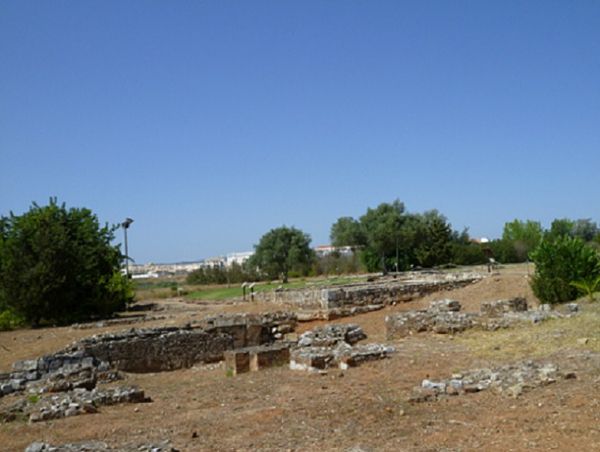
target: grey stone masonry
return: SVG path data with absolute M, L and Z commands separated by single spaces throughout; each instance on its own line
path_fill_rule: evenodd
M 489 390 L 505 395 L 516 398 L 524 393 L 537 387 L 553 383 L 560 379 L 573 379 L 577 376 L 572 372 L 560 372 L 558 366 L 553 363 L 541 363 L 528 360 L 498 367 L 477 369 L 455 374 L 449 378 L 437 381 L 428 379 L 423 380 L 420 387 L 414 389 L 409 401 L 414 402 L 421 402 L 435 400 L 445 396 L 453 396 Z
M 133 329 L 124 333 L 99 335 L 84 339 L 74 345 L 74 350 L 79 350 L 85 355 L 107 363 L 119 370 L 130 372 L 151 372 L 166 371 L 190 367 L 199 362 L 209 363 L 222 360 L 224 351 L 234 348 L 234 341 L 231 335 L 217 332 L 208 332 L 199 328 L 188 328 L 167 327 L 151 329 Z
M 227 375 L 233 375 L 253 371 L 258 371 L 265 368 L 290 364 L 290 344 L 286 343 L 278 343 L 232 350 L 225 352 L 225 364 Z
M 417 333 L 428 331 L 444 334 L 452 334 L 472 328 L 479 328 L 485 330 L 492 331 L 502 328 L 508 328 L 522 322 L 530 322 L 536 324 L 548 319 L 570 317 L 578 313 L 578 307 L 568 307 L 566 314 L 542 307 L 536 310 L 527 311 L 527 301 L 523 298 L 516 298 L 512 299 L 481 303 L 481 314 L 460 312 L 460 303 L 453 300 L 446 300 L 434 301 L 427 310 L 410 311 L 390 315 L 385 318 L 387 340 L 391 340 L 408 336 Z
M 460 332 L 473 327 L 476 314 L 460 313 L 459 311 L 461 307 L 459 302 L 454 300 L 440 300 L 431 302 L 429 310 L 412 311 L 386 316 L 385 321 L 387 340 L 404 337 L 420 332 L 431 331 L 438 333 L 445 334 Z
M 335 367 L 345 369 L 359 365 L 363 362 L 387 358 L 396 349 L 380 344 L 355 345 L 357 342 L 367 338 L 361 327 L 355 324 L 330 324 L 313 329 L 302 334 L 298 342 L 297 347 L 292 349 L 290 355 L 290 368 L 294 370 L 317 371 Z
M 198 325 L 209 332 L 216 332 L 228 334 L 232 336 L 234 340 L 234 348 L 240 348 L 260 345 L 273 342 L 282 339 L 286 334 L 294 331 L 298 322 L 296 314 L 288 312 L 273 312 L 275 313 L 255 314 L 226 314 L 207 318 L 200 321 Z
M 405 302 L 417 297 L 430 293 L 442 290 L 449 290 L 466 286 L 482 279 L 482 275 L 471 273 L 414 272 L 397 279 L 386 279 L 370 283 L 362 283 L 326 288 L 314 288 L 284 291 L 264 292 L 257 294 L 257 300 L 282 304 L 304 309 L 309 309 L 326 311 L 336 309 L 340 317 L 351 307 L 368 307 L 371 311 L 376 306 L 383 306 L 400 302 Z
M 491 317 L 499 317 L 510 312 L 524 312 L 528 310 L 528 307 L 526 299 L 522 297 L 516 297 L 516 298 L 492 301 L 486 301 L 481 303 L 480 308 L 481 314 Z

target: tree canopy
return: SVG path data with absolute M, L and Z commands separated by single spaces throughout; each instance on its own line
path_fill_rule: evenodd
M 287 282 L 290 271 L 295 270 L 295 271 L 306 272 L 315 258 L 314 252 L 310 246 L 311 239 L 309 235 L 293 227 L 282 226 L 271 230 L 261 237 L 260 241 L 255 247 L 255 253 L 250 259 L 248 265 L 257 267 L 261 273 L 272 279 L 281 278 L 284 283 Z
M 340 217 L 331 228 L 331 239 L 334 246 L 361 246 L 361 258 L 369 271 L 394 269 L 403 270 L 416 265 L 426 267 L 430 267 L 450 262 L 453 250 L 452 245 L 455 235 L 445 217 L 435 210 L 421 214 L 407 213 L 403 202 L 396 200 L 390 203 L 383 203 L 374 208 L 368 208 L 366 213 L 357 220 L 350 217 Z
M 34 326 L 42 322 L 53 323 L 65 323 L 107 315 L 125 307 L 132 297 L 129 283 L 119 270 L 123 257 L 118 246 L 111 245 L 116 227 L 100 226 L 96 216 L 89 209 L 81 208 L 67 209 L 64 204 L 58 205 L 56 199 L 51 199 L 49 205 L 41 207 L 34 203 L 28 212 L 20 216 L 12 215 L 0 219 L 0 310 L 9 309 L 23 317 Z

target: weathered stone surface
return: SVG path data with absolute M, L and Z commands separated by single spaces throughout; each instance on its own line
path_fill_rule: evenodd
M 290 349 L 288 344 L 276 344 L 272 345 L 261 346 L 250 349 L 250 371 L 257 371 L 264 368 L 287 365 L 290 361 Z
M 460 305 L 457 301 L 451 300 L 433 301 L 428 310 L 412 311 L 390 315 L 385 318 L 386 334 L 388 340 L 405 337 L 419 332 L 430 331 L 443 334 L 452 334 L 472 328 L 478 328 L 490 331 L 510 327 L 521 322 L 539 323 L 550 318 L 561 318 L 576 315 L 576 311 L 565 314 L 545 308 L 531 311 L 527 311 L 527 301 L 523 298 L 516 298 L 508 300 L 500 300 L 482 303 L 481 311 L 486 314 L 463 313 L 458 312 Z
M 72 443 L 56 446 L 47 443 L 39 442 L 35 442 L 29 445 L 24 452 L 114 452 L 179 452 L 170 445 L 170 441 L 166 440 L 159 443 L 145 444 L 139 444 L 135 443 L 125 444 L 113 447 L 102 441 L 89 441 L 76 443 Z
M 404 337 L 420 332 L 431 331 L 442 334 L 451 334 L 463 331 L 474 326 L 474 315 L 452 311 L 439 310 L 437 305 L 433 310 L 419 311 L 412 311 L 386 316 L 385 320 L 386 334 L 388 340 Z
M 395 350 L 394 348 L 380 344 L 371 344 L 351 346 L 345 342 L 341 342 L 337 346 L 321 347 L 303 347 L 292 350 L 290 358 L 290 369 L 295 370 L 316 371 L 334 367 L 338 367 L 344 369 L 357 366 L 365 362 L 389 357 Z
M 562 374 L 556 364 L 550 363 L 539 363 L 529 360 L 508 365 L 492 368 L 477 369 L 454 375 L 448 379 L 437 381 L 423 380 L 420 387 L 414 389 L 413 394 L 409 400 L 413 402 L 420 402 L 434 400 L 440 397 L 472 393 L 490 389 L 500 394 L 504 394 L 510 397 L 518 397 L 524 393 L 537 387 L 553 383 L 560 378 L 569 379 L 572 373 Z
M 224 354 L 225 366 L 227 375 L 236 375 L 250 371 L 250 352 L 246 349 L 227 350 Z
M 341 342 L 345 342 L 351 345 L 367 337 L 360 326 L 356 324 L 328 324 L 328 325 L 317 327 L 302 334 L 297 344 L 302 347 L 315 346 L 315 347 L 334 346 Z
M 337 358 L 340 368 L 345 369 L 349 367 L 355 367 L 365 362 L 370 361 L 384 359 L 388 357 L 395 352 L 395 348 L 393 347 L 380 344 L 367 344 L 363 345 L 357 345 L 351 348 L 350 353 L 340 354 Z
M 336 366 L 334 353 L 332 347 L 303 347 L 298 349 L 292 350 L 290 358 L 290 369 L 295 370 L 301 370 L 314 371 Z
M 285 304 L 307 310 L 326 310 L 348 307 L 387 305 L 407 301 L 419 296 L 441 290 L 449 290 L 465 286 L 480 280 L 482 276 L 474 273 L 452 274 L 437 272 L 417 272 L 405 274 L 403 278 L 382 280 L 368 284 L 360 283 L 328 288 L 318 288 L 264 292 L 257 294 L 257 299 L 261 301 Z
M 199 325 L 208 332 L 217 332 L 231 335 L 234 339 L 233 348 L 240 348 L 260 345 L 273 342 L 280 339 L 286 334 L 294 331 L 298 320 L 296 314 L 288 312 L 273 312 L 275 313 L 255 314 L 227 314 L 206 318 L 199 322 Z
M 127 332 L 115 334 L 110 333 L 85 339 L 74 345 L 74 350 L 79 350 L 86 356 L 90 356 L 100 361 L 106 362 L 117 369 L 129 372 L 150 372 L 165 371 L 190 367 L 197 363 L 203 362 L 208 363 L 222 360 L 224 351 L 234 348 L 234 341 L 231 335 L 217 332 L 208 332 L 198 328 L 186 328 L 167 327 L 151 329 L 133 329 Z
M 38 422 L 83 414 L 96 413 L 99 406 L 126 403 L 143 403 L 152 401 L 144 395 L 144 391 L 134 386 L 127 387 L 117 387 L 103 390 L 97 389 L 90 391 L 83 389 L 78 389 L 58 394 L 34 396 L 18 401 L 0 414 L 0 418 L 6 422 L 17 419 L 28 418 L 30 422 Z
M 290 362 L 290 345 L 287 343 L 276 343 L 267 345 L 237 349 L 225 352 L 225 364 L 227 374 L 235 375 L 251 371 L 257 371 L 265 368 L 286 365 Z
M 528 307 L 526 299 L 522 297 L 517 297 L 511 299 L 490 301 L 482 302 L 480 308 L 481 315 L 492 317 L 498 317 L 510 312 L 523 312 L 528 310 Z
M 461 310 L 461 305 L 459 301 L 448 299 L 441 300 L 431 301 L 428 311 L 433 312 L 457 312 Z
M 364 362 L 377 359 L 383 359 L 387 357 L 394 351 L 393 347 L 389 347 L 379 344 L 353 345 L 367 336 L 357 324 L 330 324 L 315 328 L 302 334 L 295 349 L 290 352 L 290 368 L 294 370 L 301 370 L 316 371 L 334 367 L 345 369 L 359 365 Z

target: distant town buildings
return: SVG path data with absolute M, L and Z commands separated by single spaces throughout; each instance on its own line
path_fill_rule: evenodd
M 314 248 L 317 257 L 324 257 L 334 253 L 338 253 L 339 255 L 346 256 L 352 255 L 354 251 L 352 247 L 348 246 L 342 246 L 338 247 L 330 245 L 321 245 Z
M 242 265 L 255 253 L 252 251 L 230 253 L 225 256 L 218 256 L 191 262 L 172 263 L 162 264 L 158 263 L 136 264 L 130 264 L 129 269 L 133 279 L 156 278 L 163 276 L 184 275 L 201 268 L 230 268 L 233 264 Z M 344 256 L 353 254 L 353 249 L 349 246 L 337 247 L 329 245 L 321 245 L 313 249 L 318 257 L 324 257 L 336 252 Z

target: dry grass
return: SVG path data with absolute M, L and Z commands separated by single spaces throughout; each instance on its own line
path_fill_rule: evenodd
M 456 337 L 456 342 L 467 347 L 471 353 L 479 357 L 487 359 L 519 359 L 529 357 L 546 357 L 565 350 L 579 349 L 600 352 L 600 303 L 590 303 L 580 299 L 580 304 L 583 312 L 575 317 L 549 320 L 538 324 L 525 325 L 521 327 L 497 331 L 492 334 L 484 331 L 472 331 Z

